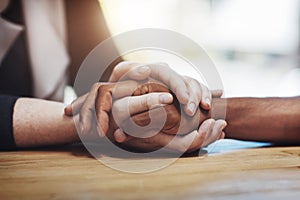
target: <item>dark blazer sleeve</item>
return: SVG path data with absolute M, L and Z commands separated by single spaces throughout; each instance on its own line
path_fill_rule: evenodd
M 101 42 L 110 37 L 110 34 L 101 9 L 98 0 L 66 0 L 65 6 L 66 8 L 67 28 L 68 34 L 68 40 L 69 52 L 71 59 L 69 82 L 70 85 L 73 85 L 76 77 L 77 72 L 81 64 L 90 51 L 97 45 Z M 101 78 L 101 81 L 107 81 L 110 74 L 113 68 L 116 64 L 123 59 L 119 58 L 110 65 Z M 115 48 L 109 51 L 117 52 L 117 49 Z M 83 92 L 79 92 L 79 94 Z
M 13 113 L 15 102 L 17 101 L 18 97 L 3 95 L 0 94 L 0 149 L 3 150 L 8 150 L 15 149 L 16 147 L 13 135 Z

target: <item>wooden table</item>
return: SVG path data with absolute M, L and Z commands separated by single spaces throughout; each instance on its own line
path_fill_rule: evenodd
M 236 150 L 209 154 L 205 157 L 191 156 L 182 157 L 168 167 L 151 173 L 141 174 L 130 174 L 110 169 L 89 155 L 84 147 L 76 145 L 56 148 L 0 153 L 0 199 L 102 199 L 228 199 L 300 199 L 300 147 L 266 147 Z M 117 161 L 125 165 L 132 165 L 136 163 L 127 158 Z M 138 162 L 143 162 L 145 158 L 140 158 Z

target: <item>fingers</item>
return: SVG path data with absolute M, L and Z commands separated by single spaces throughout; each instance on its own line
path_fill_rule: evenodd
M 85 135 L 89 133 L 91 129 L 94 118 L 95 112 L 95 102 L 98 89 L 101 85 L 101 83 L 97 83 L 95 84 L 94 84 L 89 93 L 80 111 L 79 122 L 80 132 Z
M 149 77 L 151 72 L 150 68 L 146 65 L 140 64 L 141 63 L 125 62 L 121 62 L 115 67 L 109 80 L 111 82 L 116 82 L 122 80 L 130 79 L 137 80 L 143 80 Z
M 117 83 L 113 89 L 112 94 L 113 98 L 121 98 L 123 97 L 132 95 L 132 93 L 138 90 L 140 90 L 136 81 L 125 81 L 123 82 Z M 89 94 L 88 93 L 84 95 L 79 97 L 76 99 L 70 104 L 66 106 L 64 110 L 64 114 L 68 116 L 73 116 L 77 114 L 78 114 L 86 99 Z M 148 88 L 151 88 L 151 91 L 148 92 L 158 92 L 162 91 L 169 92 L 164 87 L 158 84 L 153 84 L 153 86 Z M 145 88 L 145 87 L 146 86 L 142 87 Z
M 129 80 L 125 80 L 127 81 L 123 81 L 116 83 L 112 83 L 113 87 L 111 88 L 111 92 L 112 96 L 114 99 L 118 99 L 123 97 L 130 96 L 139 88 L 139 84 L 135 81 Z
M 97 91 L 98 91 L 97 96 L 94 102 L 95 102 L 95 106 L 97 125 L 97 131 L 100 137 L 101 137 L 105 136 L 109 128 L 109 112 L 111 111 L 112 105 L 112 97 L 111 90 L 112 86 L 100 86 Z
M 184 153 L 185 152 L 191 152 L 200 148 L 205 138 L 206 134 L 206 132 L 200 134 L 196 131 L 195 131 L 183 136 L 174 135 L 170 135 L 162 133 L 159 133 L 151 138 L 147 138 L 147 143 L 152 144 L 157 144 L 153 146 L 160 146 L 161 148 L 166 147 L 167 149 L 175 151 Z M 206 123 L 203 125 L 207 127 L 206 128 L 207 130 L 209 125 L 210 127 L 210 123 Z M 130 143 L 132 141 L 128 140 L 126 140 Z M 141 139 L 141 143 L 142 141 L 144 139 Z
M 178 74 L 173 70 L 165 63 L 154 63 L 150 64 L 146 64 L 149 66 L 151 70 L 151 77 L 166 84 L 174 93 L 178 99 L 180 103 L 185 104 L 187 104 L 189 97 L 189 95 L 187 87 L 183 78 L 183 77 Z
M 80 111 L 80 130 L 82 134 L 88 134 L 90 131 L 96 116 L 97 125 L 97 129 L 99 136 L 103 136 L 107 133 L 109 126 L 109 117 L 108 113 L 110 112 L 112 105 L 112 92 L 114 89 L 114 95 L 118 97 L 122 97 L 124 95 L 128 95 L 128 88 L 133 87 L 133 91 L 136 86 L 133 81 L 126 81 L 121 84 L 101 83 L 95 83 L 92 87 L 83 104 Z
M 199 103 L 201 100 L 201 87 L 199 83 L 193 79 L 188 79 L 190 80 L 186 80 L 186 84 L 188 89 L 190 98 L 189 99 L 187 104 L 185 105 L 184 106 L 184 110 L 187 115 L 192 116 L 193 116 L 198 108 Z
M 109 112 L 111 111 L 112 103 L 112 98 L 123 98 L 121 97 L 132 95 L 133 91 L 137 88 L 138 84 L 134 81 L 123 81 L 118 83 L 95 83 L 92 87 L 89 93 L 85 95 L 80 97 L 74 101 L 70 105 L 65 108 L 65 113 L 69 116 L 76 114 L 80 111 L 80 124 L 79 122 L 80 131 L 83 135 L 89 133 L 94 122 L 97 121 L 97 131 L 100 136 L 105 136 L 109 128 Z
M 196 130 L 184 136 L 176 136 L 166 135 L 164 138 L 164 140 L 161 140 L 161 143 L 166 146 L 167 144 L 167 148 L 168 148 L 175 151 L 184 153 L 185 152 L 191 152 L 197 149 L 199 149 L 205 137 L 204 133 L 203 135 L 198 134 Z
M 185 152 L 192 152 L 210 144 L 216 141 L 216 140 L 224 138 L 225 134 L 223 130 L 226 126 L 226 122 L 223 120 L 218 120 L 216 121 L 212 119 L 208 119 L 202 123 L 199 129 L 192 132 L 184 136 L 178 135 L 175 136 L 162 133 L 158 133 L 158 134 L 150 138 L 141 139 L 128 136 L 120 130 L 116 131 L 114 135 L 116 140 L 121 143 L 126 143 L 130 144 L 132 140 L 134 145 L 138 142 L 145 143 L 149 146 L 153 146 L 155 147 L 160 146 L 160 148 L 165 147 L 171 150 L 184 153 Z
M 189 96 L 187 88 L 184 81 L 183 77 L 179 75 L 166 64 L 164 63 L 155 63 L 144 65 L 138 63 L 126 62 L 122 62 L 117 65 L 114 70 L 109 80 L 110 81 L 114 82 L 127 79 L 142 80 L 146 79 L 150 76 L 154 79 L 161 81 L 170 87 L 171 89 L 176 95 L 180 103 L 185 104 L 188 102 Z
M 222 131 L 221 135 L 219 136 L 218 140 L 224 139 L 225 137 L 225 132 Z
M 126 97 L 115 101 L 112 108 L 114 119 L 120 123 L 121 123 L 126 119 L 138 113 L 144 112 L 154 108 L 162 105 L 163 104 L 168 104 L 172 103 L 173 99 L 173 96 L 169 93 L 150 93 L 148 94 L 143 95 L 139 96 L 136 96 Z
M 186 150 L 184 151 L 188 152 L 192 152 L 210 144 L 216 141 L 217 140 L 224 138 L 225 135 L 223 131 L 227 123 L 223 120 L 218 120 L 216 121 L 212 119 L 207 119 L 209 120 L 204 121 L 199 128 L 198 131 L 194 131 L 191 133 L 183 137 L 192 137 L 194 138 L 191 144 L 188 140 L 192 140 L 190 139 L 187 140 L 190 144 Z
M 203 122 L 198 130 L 196 130 L 191 133 L 184 136 L 182 137 L 188 138 L 184 140 L 189 143 L 185 144 L 190 146 L 186 147 L 183 147 L 186 149 L 182 149 L 180 150 L 183 152 L 192 152 L 201 148 L 202 147 L 206 137 L 208 136 L 213 129 L 215 122 L 215 120 L 211 119 L 210 119 Z M 192 141 L 192 142 L 190 141 L 191 139 Z M 184 151 L 182 151 L 182 150 L 186 150 Z
M 205 139 L 205 140 L 202 145 L 202 147 L 204 147 L 216 141 L 217 139 L 218 141 L 218 138 L 222 137 L 223 130 L 227 125 L 227 123 L 223 120 L 217 120 L 214 125 L 210 132 Z
M 184 77 L 185 79 L 186 84 L 189 92 L 189 96 L 190 96 L 187 104 L 185 106 L 184 104 L 184 109 L 185 113 L 189 115 L 189 116 L 193 116 L 197 110 L 198 108 L 199 103 L 201 102 L 202 94 L 202 89 L 200 83 L 194 79 L 189 77 Z
M 138 136 L 142 138 L 149 136 L 156 127 L 161 128 L 162 124 L 161 123 L 160 116 L 162 116 L 162 109 L 154 109 L 159 106 L 172 103 L 173 99 L 172 95 L 169 93 L 150 93 L 143 95 L 139 96 L 127 97 L 116 101 L 113 106 L 112 110 L 113 116 L 115 120 L 119 126 L 125 128 L 126 132 L 130 134 L 131 133 Z M 119 128 L 114 134 L 115 139 L 119 142 L 123 142 L 128 141 L 129 138 L 133 138 L 122 132 Z M 151 121 L 151 130 L 149 130 L 149 134 L 142 130 L 138 127 L 143 127 L 149 124 Z M 154 118 L 156 119 L 151 120 L 149 113 L 144 111 L 148 111 L 152 109 L 153 114 L 151 115 L 158 116 Z M 138 123 L 130 116 L 138 116 L 137 118 L 139 123 Z M 134 122 L 136 123 L 132 123 L 132 119 Z
M 212 97 L 216 98 L 220 98 L 223 94 L 223 90 L 213 90 L 211 91 Z
M 206 86 L 202 84 L 200 84 L 202 89 L 202 93 L 201 96 L 202 94 L 201 98 L 200 107 L 206 110 L 209 110 L 211 107 L 212 96 L 210 92 Z
M 109 80 L 112 81 L 118 81 L 128 79 L 143 80 L 151 76 L 151 78 L 155 79 L 164 83 L 174 92 L 180 103 L 185 105 L 185 111 L 189 116 L 193 116 L 197 109 L 199 103 L 202 108 L 208 110 L 210 109 L 212 96 L 210 92 L 207 87 L 199 83 L 195 80 L 191 81 L 190 86 L 185 81 L 184 77 L 180 76 L 165 63 L 155 63 L 144 65 L 138 63 L 128 62 L 122 62 L 116 66 Z M 218 92 L 215 96 L 221 96 Z
M 132 138 L 133 140 L 133 137 L 124 133 L 121 129 L 117 129 L 114 133 L 113 135 L 115 139 L 118 143 L 122 143 L 130 141 Z
M 158 92 L 170 92 L 170 91 L 167 87 L 160 83 L 152 82 L 148 82 L 138 86 L 135 90 L 132 96 L 137 96 L 149 93 Z
M 96 96 L 95 103 L 96 119 L 98 123 L 97 124 L 97 129 L 100 136 L 101 137 L 102 137 L 106 135 L 109 129 L 109 124 L 110 120 L 109 118 L 109 114 L 112 108 L 112 104 L 113 98 L 122 98 L 122 97 L 131 95 L 136 88 L 137 86 L 137 82 L 133 81 L 122 81 L 122 82 L 110 84 L 105 84 L 98 87 L 98 92 Z
M 189 91 L 190 98 L 188 104 L 184 106 L 185 114 L 186 112 L 189 116 L 193 116 L 197 110 L 199 103 L 202 109 L 208 110 L 211 108 L 211 104 L 212 96 L 210 92 L 206 86 L 200 83 L 196 80 L 190 77 L 185 76 L 184 78 Z M 194 108 L 194 110 L 191 109 Z
M 165 146 L 173 150 L 181 152 L 192 152 L 203 147 L 208 145 L 220 138 L 224 138 L 225 134 L 222 130 L 226 127 L 226 122 L 223 120 L 218 120 L 216 121 L 212 119 L 208 119 L 202 123 L 198 131 L 194 131 L 186 135 L 182 136 L 178 135 L 174 136 L 165 134 L 156 136 L 159 141 L 157 141 L 162 147 Z
M 76 99 L 70 104 L 66 106 L 64 110 L 64 114 L 68 116 L 73 116 L 79 113 L 80 110 L 88 95 L 88 93 Z

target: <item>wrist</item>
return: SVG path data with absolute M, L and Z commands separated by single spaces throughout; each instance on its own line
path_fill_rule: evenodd
M 212 118 L 216 120 L 221 119 L 225 119 L 226 113 L 226 100 L 222 98 L 213 98 L 211 103 L 211 107 L 210 110 L 205 110 L 199 107 L 198 111 L 196 112 L 200 112 L 195 114 L 197 115 L 198 113 L 199 123 L 200 124 L 206 120 Z

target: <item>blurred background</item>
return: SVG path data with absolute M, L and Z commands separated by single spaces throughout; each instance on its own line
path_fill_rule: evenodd
M 213 61 L 222 79 L 226 97 L 240 96 L 291 96 L 300 95 L 299 38 L 300 0 L 242 0 L 150 0 L 100 0 L 99 2 L 103 10 L 110 31 L 112 35 L 140 28 L 160 28 L 175 31 L 189 37 L 201 46 Z M 145 51 L 130 54 L 124 58 L 143 62 L 156 61 L 165 61 L 169 63 L 180 73 L 193 76 L 194 73 L 187 69 L 181 61 L 173 55 L 168 55 L 164 52 Z

